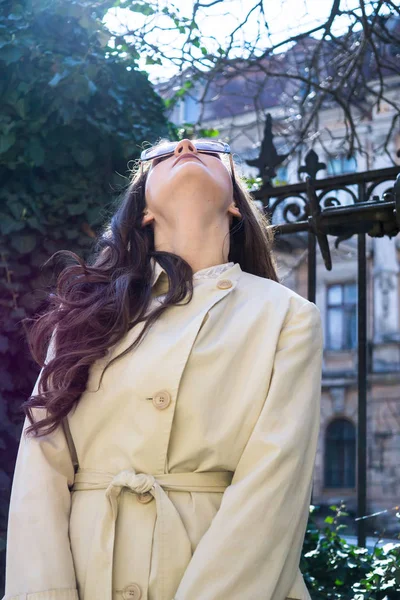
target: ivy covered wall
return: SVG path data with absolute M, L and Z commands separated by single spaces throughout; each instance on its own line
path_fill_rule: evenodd
M 54 265 L 40 268 L 53 252 L 60 249 L 70 249 L 85 257 L 97 228 L 103 222 L 112 201 L 127 181 L 129 161 L 138 159 L 143 141 L 155 142 L 161 135 L 177 140 L 175 129 L 165 116 L 163 100 L 154 92 L 145 72 L 139 71 L 132 57 L 115 51 L 109 43 L 110 35 L 102 23 L 104 12 L 114 3 L 65 0 L 20 0 L 0 2 L 0 311 L 1 319 L 0 352 L 0 596 L 4 587 L 5 544 L 10 489 L 23 418 L 20 405 L 31 393 L 39 368 L 30 356 L 21 319 L 36 312 L 44 300 Z

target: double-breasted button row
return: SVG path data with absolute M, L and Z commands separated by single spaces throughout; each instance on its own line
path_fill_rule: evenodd
M 140 587 L 135 583 L 134 583 L 127 585 L 122 591 L 122 596 L 123 600 L 138 600 L 142 597 L 142 593 Z
M 220 289 L 227 289 L 232 287 L 232 281 L 228 279 L 222 279 L 217 282 L 217 287 Z

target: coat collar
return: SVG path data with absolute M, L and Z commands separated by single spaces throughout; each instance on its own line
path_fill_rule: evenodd
M 153 294 L 157 295 L 166 293 L 168 289 L 168 276 L 164 268 L 158 263 L 154 257 L 151 257 L 150 260 L 153 271 L 152 282 Z M 242 273 L 242 270 L 239 263 L 234 263 L 234 265 L 224 271 L 217 277 L 210 279 L 216 283 L 220 280 L 224 279 L 228 279 L 232 281 L 234 288 Z

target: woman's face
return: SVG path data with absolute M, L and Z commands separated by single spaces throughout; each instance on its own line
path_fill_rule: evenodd
M 187 138 L 178 143 L 173 154 L 154 159 L 148 172 L 145 189 L 146 207 L 149 215 L 144 221 L 145 225 L 153 219 L 160 221 L 175 221 L 182 215 L 196 219 L 211 219 L 229 212 L 238 216 L 238 211 L 233 209 L 233 187 L 231 174 L 218 153 L 212 153 L 198 152 L 194 144 Z

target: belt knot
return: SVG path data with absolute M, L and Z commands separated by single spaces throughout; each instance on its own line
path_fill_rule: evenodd
M 114 496 L 118 496 L 123 487 L 127 487 L 137 494 L 142 494 L 151 490 L 155 484 L 155 479 L 153 475 L 144 473 L 136 473 L 135 469 L 131 469 L 123 470 L 114 476 L 106 491 L 106 497 Z

